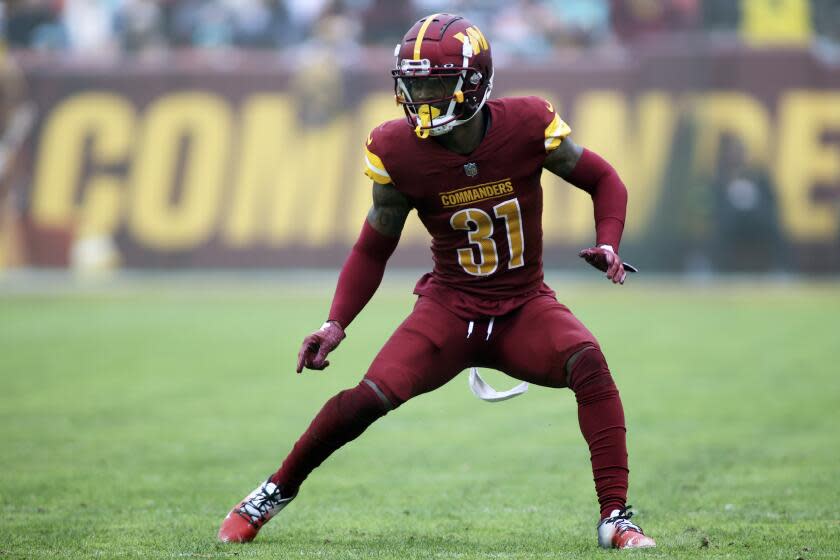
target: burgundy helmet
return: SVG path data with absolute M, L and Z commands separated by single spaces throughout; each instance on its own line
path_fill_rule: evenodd
M 468 121 L 479 111 L 489 97 L 492 88 L 493 70 L 490 45 L 479 29 L 461 16 L 442 13 L 428 16 L 415 23 L 395 49 L 396 67 L 391 73 L 395 80 L 396 101 L 403 106 L 409 123 L 420 138 L 448 133 L 453 127 Z M 422 99 L 413 99 L 420 91 L 425 93 Z

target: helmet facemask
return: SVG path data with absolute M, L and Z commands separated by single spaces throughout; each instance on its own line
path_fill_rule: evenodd
M 392 72 L 395 83 L 396 101 L 403 106 L 409 124 L 413 126 L 418 137 L 424 138 L 446 134 L 454 127 L 469 121 L 481 108 L 489 96 L 492 85 L 492 75 L 484 77 L 479 69 L 468 65 L 472 52 L 469 42 L 465 42 L 463 64 L 459 67 L 452 64 L 433 67 L 428 59 L 414 60 L 407 59 L 399 60 L 400 44 L 396 48 L 397 66 Z M 422 99 L 415 99 L 418 93 L 424 94 Z

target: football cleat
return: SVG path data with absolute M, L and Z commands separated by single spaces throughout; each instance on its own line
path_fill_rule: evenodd
M 645 535 L 641 528 L 630 520 L 633 514 L 628 507 L 613 510 L 610 515 L 599 523 L 597 528 L 599 545 L 603 548 L 611 548 L 622 549 L 655 547 L 656 543 L 653 539 Z
M 223 521 L 218 533 L 218 537 L 221 542 L 236 542 L 240 543 L 249 542 L 255 538 L 261 527 L 293 500 L 296 495 L 284 496 L 281 488 L 268 479 L 247 496 L 236 506 L 231 510 Z

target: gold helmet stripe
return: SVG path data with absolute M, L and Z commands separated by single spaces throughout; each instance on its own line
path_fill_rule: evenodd
M 427 29 L 434 19 L 440 15 L 440 13 L 436 13 L 427 17 L 419 29 L 417 37 L 415 41 L 413 56 L 413 60 L 420 60 L 420 54 L 422 42 Z

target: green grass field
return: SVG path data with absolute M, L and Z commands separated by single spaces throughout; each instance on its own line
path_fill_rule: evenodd
M 525 397 L 491 406 L 470 395 L 464 373 L 439 391 L 414 400 L 376 424 L 312 475 L 296 500 L 248 546 L 217 544 L 217 526 L 232 505 L 274 470 L 324 401 L 340 389 L 355 385 L 379 347 L 412 306 L 411 279 L 390 281 L 353 325 L 327 372 L 295 376 L 294 363 L 300 339 L 324 320 L 332 282 L 200 286 L 178 285 L 41 294 L 0 291 L 0 558 L 598 558 L 612 553 L 595 548 L 596 507 L 587 450 L 578 429 L 572 393 L 533 387 Z M 622 393 L 628 418 L 631 467 L 630 503 L 637 505 L 639 523 L 660 542 L 658 549 L 628 552 L 633 558 L 840 558 L 840 285 L 736 283 L 699 286 L 646 280 L 617 289 L 593 276 L 590 283 L 559 281 L 553 284 L 560 296 L 600 339 Z M 514 383 L 498 374 L 488 376 L 506 389 Z

